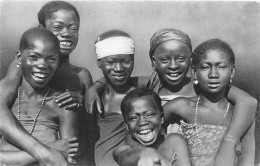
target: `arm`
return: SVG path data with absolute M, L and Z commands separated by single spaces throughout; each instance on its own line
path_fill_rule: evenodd
M 61 108 L 70 109 L 77 109 L 80 107 L 84 107 L 83 96 L 85 95 L 86 91 L 92 84 L 93 83 L 91 74 L 90 73 L 87 69 L 83 68 L 80 68 L 80 72 L 76 76 L 80 78 L 79 79 L 81 86 L 82 87 L 80 92 L 76 91 L 71 91 L 68 89 L 63 93 L 56 97 L 55 103 Z
M 59 130 L 61 138 L 62 139 L 70 139 L 68 138 L 78 137 L 78 130 L 79 126 L 78 121 L 78 113 L 77 111 L 63 110 L 59 110 Z M 76 154 L 78 150 L 77 148 L 73 148 L 71 154 L 73 155 L 71 156 L 76 155 Z M 73 159 L 69 157 L 68 159 L 70 163 L 75 163 Z
M 231 136 L 234 140 L 235 141 L 239 140 L 248 128 L 254 119 L 256 111 L 257 104 L 257 100 L 255 99 L 245 92 L 233 86 L 232 86 L 228 94 L 228 99 L 229 99 L 235 103 L 235 106 L 233 116 L 229 127 L 224 137 L 229 137 Z M 228 141 L 222 141 L 218 150 L 218 152 L 216 158 L 216 165 L 221 165 L 224 163 L 229 163 L 228 165 L 232 165 L 231 163 L 234 163 L 235 159 L 235 150 L 234 152 L 235 145 L 231 143 Z
M 153 148 L 136 148 L 132 149 L 130 146 L 126 145 L 122 146 L 121 146 L 115 149 L 113 153 L 113 156 L 116 162 L 121 166 L 154 166 L 158 165 L 165 166 L 171 166 L 171 164 Z
M 92 84 L 92 86 L 86 91 L 85 96 L 85 103 L 86 109 L 89 114 L 93 114 L 94 106 L 96 106 L 99 113 L 102 113 L 104 109 L 103 110 L 103 105 L 101 101 L 100 96 L 104 90 L 106 82 L 105 78 L 102 78 Z
M 227 134 L 237 139 L 238 140 L 248 128 L 253 121 L 255 117 L 257 104 L 257 100 L 251 96 L 247 93 L 241 90 L 234 86 L 232 86 L 229 92 L 227 97 L 233 102 L 235 103 L 235 105 L 233 117 L 230 125 L 226 133 Z
M 169 134 L 165 140 L 160 146 L 157 151 L 169 161 L 172 163 L 176 164 L 176 166 L 191 166 L 190 160 L 189 157 L 188 146 L 186 141 L 181 135 L 177 134 Z
M 240 156 L 237 157 L 239 157 L 238 166 L 245 166 L 254 165 L 255 153 L 255 136 L 254 132 L 255 128 L 255 120 L 250 126 L 250 127 L 247 131 L 245 135 L 242 139 L 242 143 L 241 141 L 242 147 L 242 151 Z

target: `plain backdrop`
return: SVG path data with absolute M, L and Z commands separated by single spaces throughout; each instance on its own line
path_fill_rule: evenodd
M 129 33 L 135 41 L 136 47 L 135 62 L 135 66 L 132 76 L 139 76 L 150 75 L 152 71 L 151 64 L 148 53 L 149 51 L 149 42 L 152 35 L 160 28 L 172 28 L 179 29 L 187 33 L 191 37 L 193 48 L 205 40 L 212 38 L 218 38 L 227 42 L 232 47 L 236 57 L 236 72 L 234 84 L 259 99 L 260 90 L 260 45 L 260 2 L 216 2 L 159 1 L 154 1 L 150 2 L 146 1 L 70 1 L 79 11 L 81 21 L 78 45 L 76 49 L 71 55 L 71 63 L 78 66 L 84 67 L 89 69 L 94 81 L 103 76 L 96 64 L 96 58 L 94 44 L 95 38 L 100 34 L 108 30 L 115 29 L 120 29 Z M 39 10 L 47 1 L 18 1 L 0 0 L 1 10 L 1 14 L 0 45 L 1 65 L 0 80 L 5 74 L 9 63 L 13 60 L 18 48 L 20 38 L 23 32 L 29 28 L 37 26 L 37 14 Z

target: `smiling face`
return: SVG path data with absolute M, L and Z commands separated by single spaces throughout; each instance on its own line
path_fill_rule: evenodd
M 43 88 L 49 81 L 58 67 L 59 55 L 59 49 L 58 45 L 53 42 L 53 41 L 43 37 L 32 36 L 27 39 L 28 41 L 28 47 L 21 51 L 22 52 L 18 54 L 19 63 L 21 64 L 21 68 L 23 73 L 23 75 L 27 82 L 35 89 Z
M 101 68 L 102 71 L 104 76 L 109 83 L 114 86 L 124 86 L 127 82 L 131 75 L 134 65 L 134 55 L 124 54 L 120 55 L 113 55 L 102 58 L 96 63 L 98 63 L 98 67 Z
M 147 146 L 153 145 L 156 141 L 160 133 L 161 129 L 161 122 L 162 114 L 159 108 L 156 104 L 156 103 L 151 96 L 143 96 L 141 97 L 133 98 L 128 101 L 130 104 L 130 111 L 125 116 L 125 121 L 127 125 L 132 138 L 137 141 L 141 143 L 142 145 Z
M 54 33 L 59 40 L 60 42 L 60 49 L 61 55 L 65 56 L 69 56 L 72 51 L 76 48 L 78 40 L 79 24 L 80 24 L 79 20 L 76 15 L 72 10 L 61 9 L 56 12 L 52 13 L 52 14 L 51 18 L 45 20 L 46 29 L 47 29 Z
M 194 74 L 195 79 L 197 79 L 202 90 L 206 92 L 207 93 L 225 93 L 225 89 L 228 84 L 230 79 L 233 78 L 234 74 L 235 71 L 234 66 L 230 61 L 229 57 L 226 53 L 219 49 L 215 49 L 213 50 L 209 50 L 205 52 L 202 56 L 200 61 L 197 65 L 195 69 Z
M 165 42 L 160 45 L 155 49 L 152 61 L 153 68 L 156 69 L 157 72 L 162 82 L 170 86 L 174 86 L 179 85 L 186 76 L 187 73 L 189 69 L 190 63 L 190 57 L 191 53 L 189 47 L 184 43 L 180 41 L 175 40 L 172 40 Z

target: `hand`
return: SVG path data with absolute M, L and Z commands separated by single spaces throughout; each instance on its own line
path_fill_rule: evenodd
M 85 94 L 85 104 L 87 113 L 92 114 L 94 113 L 94 110 L 96 110 L 101 114 L 102 114 L 104 110 L 103 105 L 101 101 L 100 97 L 94 86 L 91 86 L 87 91 Z
M 49 166 L 68 166 L 68 162 L 66 161 L 66 157 L 68 161 L 71 161 L 71 158 L 66 156 L 66 154 L 64 153 L 51 148 L 45 147 L 47 146 L 42 146 L 43 144 L 37 142 L 31 147 L 31 151 L 34 157 L 36 158 L 40 165 Z M 75 164 L 72 162 L 70 162 L 70 164 Z
M 83 97 L 79 92 L 66 90 L 67 91 L 63 93 L 56 97 L 58 98 L 55 99 L 55 103 L 59 105 L 57 106 L 61 108 L 64 107 L 66 108 L 64 109 L 77 109 L 82 106 Z
M 64 152 L 67 156 L 72 157 L 76 156 L 77 154 L 79 145 L 78 141 L 79 140 L 75 137 L 71 138 L 65 139 L 55 141 L 53 142 L 47 143 L 47 146 L 51 148 L 56 149 L 56 150 Z

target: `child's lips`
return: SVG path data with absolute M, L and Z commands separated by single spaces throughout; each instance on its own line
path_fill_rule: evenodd
M 209 85 L 208 86 L 211 88 L 216 88 L 221 84 L 217 82 L 211 82 L 207 84 Z
M 145 142 L 145 143 L 150 142 L 154 140 L 156 132 L 155 134 L 155 130 L 147 129 L 148 130 L 143 130 L 138 132 L 137 134 L 139 138 L 140 141 Z
M 174 81 L 179 80 L 181 76 L 181 72 L 176 72 L 178 73 L 170 73 L 166 74 L 166 76 L 169 80 Z
M 47 73 L 33 72 L 32 75 L 33 79 L 37 82 L 43 82 L 47 79 L 48 75 Z
M 72 46 L 73 42 L 71 41 L 61 41 L 60 44 L 60 48 L 63 49 L 70 49 Z

